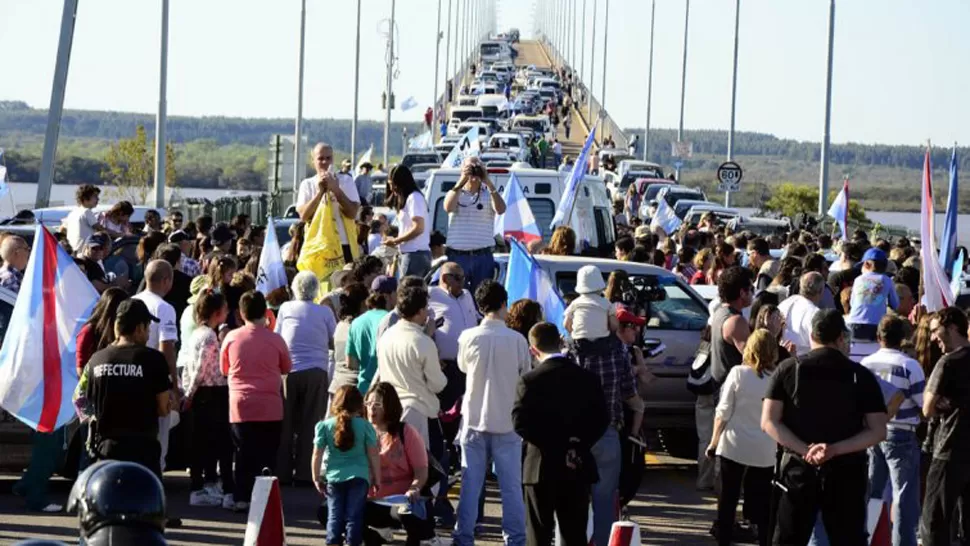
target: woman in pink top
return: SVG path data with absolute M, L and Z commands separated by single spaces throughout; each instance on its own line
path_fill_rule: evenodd
M 230 423 L 236 452 L 235 475 L 235 511 L 248 511 L 252 487 L 256 476 L 265 468 L 275 468 L 277 446 L 280 442 L 283 414 L 282 375 L 288 374 L 292 366 L 288 349 L 283 339 L 265 326 L 266 304 L 264 296 L 256 291 L 248 291 L 240 299 L 240 311 L 245 325 L 230 332 L 222 344 L 220 363 L 222 371 L 228 378 Z
M 374 528 L 404 528 L 407 534 L 406 546 L 418 546 L 421 542 L 435 539 L 434 522 L 432 515 L 431 496 L 425 487 L 428 476 L 428 458 L 427 449 L 418 430 L 400 420 L 403 410 L 397 392 L 391 384 L 382 382 L 374 385 L 365 397 L 365 407 L 368 418 L 376 430 L 380 452 L 381 479 L 379 495 L 383 497 L 394 495 L 406 495 L 411 503 L 422 502 L 429 517 L 424 520 L 409 513 L 399 515 L 396 508 L 368 501 L 364 511 L 364 544 L 379 544 L 383 542 Z

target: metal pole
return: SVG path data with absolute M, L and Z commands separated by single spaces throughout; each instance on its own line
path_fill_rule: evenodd
M 686 85 L 687 52 L 688 40 L 689 10 L 690 0 L 686 0 L 685 13 L 685 24 L 682 67 L 682 80 L 679 123 L 678 130 L 678 142 L 683 142 L 684 116 L 685 95 Z M 676 168 L 676 178 L 679 183 L 680 180 L 680 168 Z
M 162 0 L 162 8 L 159 81 L 159 100 L 156 121 L 155 150 L 154 195 L 153 206 L 160 208 L 164 207 L 165 201 L 166 159 L 166 139 L 165 132 L 167 115 L 166 106 L 167 71 L 168 49 L 168 32 L 169 0 Z
M 832 91 L 833 58 L 835 13 L 835 0 L 830 0 L 830 8 L 828 34 L 828 42 L 825 109 L 825 115 L 823 141 L 821 147 L 819 189 L 819 202 L 818 215 L 824 215 L 827 211 L 827 202 L 829 167 L 830 131 L 831 113 Z
M 581 20 L 582 36 L 580 48 L 580 68 L 579 73 L 581 82 L 585 78 L 585 66 L 586 32 L 586 19 L 587 7 L 586 0 L 582 0 L 582 9 Z M 577 112 L 579 111 L 577 107 Z
M 463 22 L 462 16 L 464 13 L 463 7 L 464 3 L 459 1 L 456 9 L 455 26 L 456 37 L 455 42 L 455 55 L 454 57 L 455 65 L 452 73 L 455 80 L 454 88 L 461 90 L 462 81 L 461 75 L 463 71 L 463 60 L 462 56 L 463 44 L 462 22 Z M 459 94 L 456 90 L 455 95 Z
M 434 143 L 434 129 L 437 125 L 438 117 L 438 95 L 439 73 L 440 48 L 441 34 L 440 28 L 441 10 L 441 0 L 438 0 L 437 13 L 437 20 L 435 37 L 436 41 L 435 70 L 434 81 L 434 87 L 432 107 L 432 122 L 429 128 L 429 132 L 431 136 L 431 142 Z
M 656 0 L 652 0 L 651 9 L 650 41 L 649 52 L 648 83 L 646 114 L 646 123 L 643 147 L 643 161 L 649 161 L 650 132 L 651 122 L 652 89 L 654 52 L 655 16 Z
M 737 82 L 738 53 L 739 47 L 739 30 L 740 0 L 736 0 L 736 13 L 734 39 L 734 48 L 732 86 L 731 105 L 730 124 L 728 138 L 727 160 L 732 162 L 734 155 L 734 142 L 735 122 L 736 104 Z M 731 192 L 725 190 L 725 207 L 730 207 L 731 196 Z
M 305 157 L 303 158 L 301 149 L 303 110 L 304 72 L 305 40 L 306 0 L 301 0 L 301 7 L 298 60 L 298 84 L 297 111 L 294 134 L 294 156 L 293 193 L 296 197 L 300 182 L 306 171 L 305 166 L 302 170 L 300 165 L 306 165 Z M 353 140 L 351 146 L 352 151 L 351 156 L 355 158 Z
M 389 32 L 387 49 L 386 84 L 386 104 L 383 146 L 383 162 L 385 169 L 389 168 L 389 154 L 392 102 L 392 85 L 393 73 L 394 51 L 395 14 L 396 4 L 396 0 L 392 0 L 391 5 L 391 16 L 388 31 Z
M 605 116 L 602 114 L 606 111 L 605 106 L 607 74 L 607 59 L 608 39 L 609 35 L 608 31 L 609 13 L 609 0 L 606 0 L 605 6 L 604 23 L 604 37 L 603 60 L 603 66 L 602 89 L 600 101 L 600 110 L 601 114 L 599 117 L 600 125 L 600 133 L 602 137 L 605 126 Z
M 575 64 L 576 58 L 576 0 L 571 0 L 570 9 L 572 25 L 570 35 L 571 48 L 570 59 L 570 64 L 571 68 Z
M 454 0 L 448 0 L 446 50 L 444 67 L 446 74 L 446 82 L 450 83 L 453 91 L 452 74 L 453 74 L 450 70 L 450 59 L 451 37 L 452 4 Z M 443 108 L 446 108 L 446 105 L 450 99 L 448 96 L 448 89 L 449 85 L 446 84 L 445 97 Z M 437 131 L 437 127 L 432 127 L 432 135 Z
M 355 168 L 357 159 L 357 136 L 359 93 L 360 59 L 360 36 L 362 0 L 357 0 L 356 38 L 355 51 L 354 90 L 353 113 L 351 131 L 351 160 Z
M 596 17 L 598 9 L 598 0 L 593 0 L 593 14 L 591 24 L 592 28 L 591 43 L 590 68 L 590 83 L 587 94 L 588 100 L 588 109 L 587 120 L 591 127 L 596 122 L 593 118 L 593 99 L 592 92 L 594 83 L 595 63 L 596 29 Z
M 48 206 L 54 170 L 54 161 L 56 154 L 71 52 L 73 41 L 74 28 L 77 12 L 78 0 L 64 0 L 56 60 L 44 145 L 41 168 L 37 186 L 37 192 L 35 200 L 35 208 L 41 208 Z

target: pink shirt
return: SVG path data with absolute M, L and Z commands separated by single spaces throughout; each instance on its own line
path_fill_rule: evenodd
M 230 423 L 279 421 L 283 420 L 282 375 L 289 373 L 292 366 L 288 349 L 282 337 L 263 326 L 247 325 L 229 332 L 223 343 L 220 360 L 221 371 L 228 377 L 230 396 Z
M 408 491 L 414 479 L 414 469 L 428 467 L 427 450 L 420 434 L 411 425 L 403 424 L 403 433 L 405 437 L 403 444 L 399 436 L 378 432 L 378 441 L 380 448 L 381 486 L 378 494 L 382 497 L 391 495 L 404 494 Z

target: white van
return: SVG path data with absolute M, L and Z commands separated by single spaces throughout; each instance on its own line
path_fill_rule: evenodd
M 609 252 L 615 237 L 611 203 L 601 178 L 587 175 L 580 184 L 569 226 L 574 230 L 577 236 L 576 252 L 591 255 Z M 552 234 L 551 224 L 569 173 L 533 168 L 518 164 L 510 168 L 488 168 L 489 176 L 499 192 L 503 192 L 510 175 L 514 172 L 520 182 L 544 241 L 548 243 Z M 461 169 L 438 169 L 430 175 L 424 189 L 432 220 L 432 230 L 448 234 L 448 215 L 444 208 L 444 196 L 458 181 Z
M 483 117 L 494 119 L 498 119 L 507 116 L 508 108 L 508 101 L 505 96 L 501 95 L 481 95 L 477 97 L 477 106 L 483 110 Z
M 482 108 L 475 106 L 452 106 L 450 114 L 451 116 L 448 124 L 447 133 L 448 135 L 457 134 L 458 126 L 470 118 L 477 117 L 483 117 L 483 112 Z

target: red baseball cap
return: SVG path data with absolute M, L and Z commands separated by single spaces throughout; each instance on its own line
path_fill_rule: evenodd
M 616 314 L 618 321 L 622 324 L 632 324 L 638 326 L 644 326 L 646 323 L 646 319 L 635 314 L 623 307 L 621 307 L 617 310 Z

